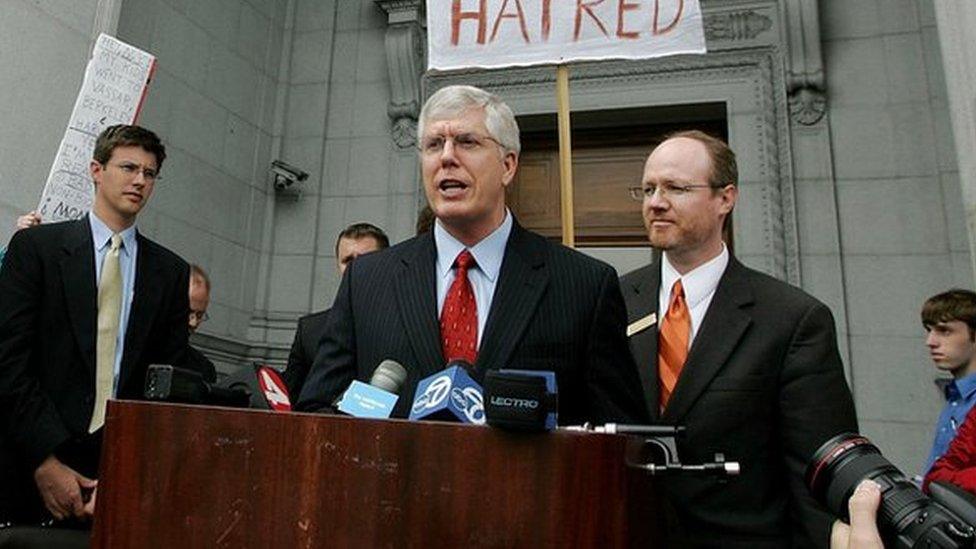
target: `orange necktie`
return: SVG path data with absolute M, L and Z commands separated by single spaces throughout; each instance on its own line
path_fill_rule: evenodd
M 690 313 L 687 306 L 681 281 L 679 278 L 672 287 L 671 298 L 668 310 L 660 326 L 658 348 L 658 375 L 660 383 L 660 408 L 662 413 L 670 398 L 687 358 L 691 331 Z

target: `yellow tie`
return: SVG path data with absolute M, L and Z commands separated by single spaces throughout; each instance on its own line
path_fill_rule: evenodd
M 107 402 L 112 395 L 113 389 L 115 357 L 120 315 L 122 287 L 119 256 L 122 239 L 119 234 L 113 234 L 110 247 L 103 260 L 101 276 L 98 287 L 95 398 L 89 433 L 92 433 L 101 428 L 104 423 Z

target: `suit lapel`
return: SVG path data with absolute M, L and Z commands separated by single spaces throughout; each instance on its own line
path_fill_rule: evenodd
M 754 301 L 751 288 L 744 274 L 744 269 L 734 257 L 730 257 L 729 263 L 721 279 L 691 348 L 687 360 L 662 418 L 666 423 L 679 423 L 725 364 L 751 322 L 751 316 L 743 309 Z
M 655 323 L 647 328 L 630 336 L 629 341 L 630 350 L 638 369 L 646 404 L 652 420 L 657 421 L 659 414 L 659 391 L 657 371 L 658 339 L 658 327 L 661 319 L 656 319 Z M 628 326 L 652 314 L 657 316 L 661 266 L 657 261 L 640 271 L 634 281 L 621 289 L 627 293 L 628 311 Z
M 492 300 L 492 305 L 481 340 L 476 368 L 482 377 L 488 369 L 506 368 L 514 350 L 536 309 L 549 281 L 549 273 L 545 266 L 545 241 L 539 236 L 537 241 L 513 219 L 512 231 L 507 244 L 496 288 Z
M 134 293 L 130 310 L 120 371 L 119 387 L 125 387 L 128 379 L 134 369 L 135 362 L 142 353 L 156 312 L 160 309 L 162 295 L 159 289 L 164 282 L 160 275 L 161 263 L 155 259 L 155 251 L 141 234 L 137 233 L 138 247 L 134 279 Z
M 62 247 L 65 254 L 60 263 L 62 281 L 69 319 L 82 356 L 93 376 L 95 369 L 96 321 L 97 317 L 97 285 L 95 280 L 94 251 L 91 232 L 87 216 L 67 227 L 62 242 Z
M 402 254 L 402 270 L 396 278 L 396 296 L 404 328 L 419 362 L 416 366 L 421 378 L 441 369 L 444 364 L 440 342 L 440 329 L 437 319 L 435 268 L 436 254 L 432 231 L 416 241 L 415 250 Z

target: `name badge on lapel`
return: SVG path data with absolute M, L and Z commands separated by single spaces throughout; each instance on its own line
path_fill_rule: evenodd
M 657 320 L 656 313 L 652 313 L 631 323 L 627 327 L 627 337 L 630 337 L 655 325 Z

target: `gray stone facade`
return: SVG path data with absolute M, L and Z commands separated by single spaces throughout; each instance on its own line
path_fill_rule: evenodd
M 140 220 L 141 230 L 210 271 L 214 284 L 211 319 L 195 338 L 225 373 L 251 359 L 283 364 L 298 316 L 328 306 L 338 285 L 333 248 L 335 235 L 350 222 L 369 221 L 386 228 L 394 242 L 410 237 L 422 197 L 413 142 L 416 114 L 425 96 L 438 87 L 461 81 L 499 91 L 520 115 L 555 112 L 553 69 L 539 68 L 424 76 L 424 17 L 420 0 L 7 0 L 0 10 L 0 88 L 5 91 L 0 142 L 0 242 L 9 239 L 17 215 L 35 206 L 77 92 L 93 37 L 102 29 L 158 56 L 160 65 L 140 122 L 161 134 L 171 153 L 151 204 Z M 976 12 L 963 0 L 703 0 L 709 54 L 652 61 L 577 64 L 571 67 L 572 108 L 587 111 L 722 102 L 726 107 L 730 142 L 739 155 L 742 197 L 735 216 L 736 252 L 748 264 L 801 286 L 831 306 L 864 432 L 877 441 L 895 463 L 914 473 L 924 461 L 940 404 L 917 315 L 924 298 L 951 286 L 974 287 L 972 245 L 976 231 L 976 109 L 973 48 Z M 274 192 L 268 167 L 277 158 L 308 171 L 311 177 L 285 192 Z M 583 249 L 627 271 L 647 260 L 647 249 Z

